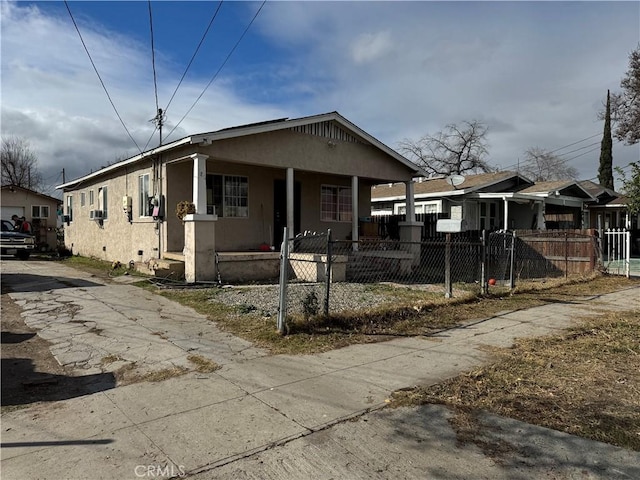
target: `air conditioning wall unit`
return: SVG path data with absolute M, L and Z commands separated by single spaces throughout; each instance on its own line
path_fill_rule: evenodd
M 99 220 L 103 219 L 103 211 L 99 210 L 90 210 L 89 215 L 91 220 Z

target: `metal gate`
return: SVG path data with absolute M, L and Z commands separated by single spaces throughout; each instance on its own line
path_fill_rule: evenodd
M 624 275 L 628 278 L 630 274 L 631 235 L 631 232 L 624 229 L 607 229 L 604 234 L 604 242 L 602 254 L 602 261 L 604 266 L 608 273 L 618 275 Z

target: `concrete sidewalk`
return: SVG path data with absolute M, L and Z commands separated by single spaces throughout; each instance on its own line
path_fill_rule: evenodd
M 574 476 L 590 478 L 640 478 L 640 454 L 487 415 L 488 431 L 514 446 L 513 461 L 502 465 L 473 447 L 459 448 L 445 418 L 450 414 L 440 406 L 378 411 L 393 390 L 414 385 L 435 383 L 485 362 L 487 358 L 480 345 L 509 346 L 516 337 L 539 335 L 568 327 L 576 316 L 596 315 L 603 310 L 640 310 L 640 287 L 568 304 L 554 304 L 500 315 L 431 337 L 404 338 L 377 344 L 357 345 L 319 355 L 297 356 L 271 356 L 219 331 L 203 330 L 208 322 L 190 310 L 129 286 L 104 284 L 58 264 L 31 262 L 12 262 L 15 266 L 28 264 L 32 277 L 14 277 L 23 288 L 10 295 L 25 308 L 25 320 L 41 319 L 43 331 L 55 331 L 57 322 L 48 321 L 47 312 L 57 312 L 49 302 L 61 302 L 80 321 L 84 312 L 92 314 L 93 327 L 117 341 L 119 332 L 131 346 L 118 354 L 137 349 L 135 342 L 155 342 L 148 350 L 158 357 L 149 366 L 179 363 L 187 353 L 195 351 L 224 365 L 221 370 L 207 375 L 193 373 L 161 382 L 135 384 L 50 404 L 43 404 L 2 415 L 2 479 L 60 478 L 161 478 L 186 474 L 200 478 L 530 478 L 533 471 L 558 478 Z M 75 335 L 87 345 L 90 331 Z M 190 343 L 194 331 L 202 347 Z M 157 328 L 164 328 L 165 338 L 154 334 Z M 84 365 L 93 368 L 90 354 Z M 96 284 L 74 286 L 78 281 Z

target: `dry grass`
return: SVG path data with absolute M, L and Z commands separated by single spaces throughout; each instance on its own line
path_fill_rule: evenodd
M 456 427 L 466 441 L 474 435 L 473 421 L 468 418 L 469 411 L 484 410 L 523 421 L 623 447 L 640 451 L 640 332 L 640 311 L 609 313 L 597 318 L 591 318 L 559 335 L 520 340 L 510 349 L 494 349 L 496 361 L 490 365 L 464 374 L 438 385 L 394 393 L 392 405 L 442 403 L 458 409 Z
M 183 367 L 174 367 L 148 372 L 142 372 L 137 369 L 135 363 L 130 363 L 118 369 L 114 373 L 118 385 L 125 385 L 143 382 L 159 382 L 186 374 L 189 370 Z
M 630 280 L 623 277 L 599 276 L 533 283 L 520 286 L 511 296 L 507 290 L 492 289 L 487 297 L 482 297 L 470 295 L 453 299 L 409 289 L 394 289 L 382 286 L 386 294 L 396 293 L 398 299 L 395 305 L 328 318 L 320 316 L 306 320 L 302 318 L 293 319 L 289 322 L 287 335 L 283 336 L 276 331 L 276 319 L 272 317 L 263 317 L 255 312 L 245 312 L 215 301 L 220 289 L 172 290 L 154 290 L 163 295 L 190 307 L 205 315 L 223 329 L 273 353 L 300 354 L 318 353 L 355 344 L 379 342 L 400 336 L 426 335 L 470 321 L 490 317 L 501 312 L 528 308 L 549 303 L 568 302 L 598 293 L 607 293 L 638 284 L 638 280 Z
M 186 358 L 195 365 L 195 370 L 200 373 L 211 373 L 221 368 L 217 363 L 202 356 L 198 355 L 190 355 Z

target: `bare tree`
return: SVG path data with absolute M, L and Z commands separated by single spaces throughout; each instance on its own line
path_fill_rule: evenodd
M 23 138 L 13 136 L 2 139 L 1 152 L 1 179 L 2 185 L 14 185 L 34 190 L 38 190 L 42 185 L 42 178 L 38 168 L 38 161 L 34 152 L 30 149 L 29 142 Z
M 480 122 L 474 121 L 464 121 L 461 126 L 454 124 L 447 125 L 444 130 L 432 135 L 427 134 L 417 141 L 406 139 L 399 143 L 399 151 L 431 174 L 442 175 L 463 174 L 469 172 L 488 172 L 492 170 L 485 158 L 488 153 L 488 146 L 486 139 L 488 127 Z
M 577 179 L 578 175 L 577 169 L 566 164 L 566 161 L 550 152 L 538 147 L 532 147 L 525 152 L 525 159 L 523 163 L 520 167 L 520 172 L 530 179 L 537 182 L 546 181 Z
M 617 123 L 615 133 L 616 137 L 628 145 L 630 145 L 640 142 L 640 43 L 637 48 L 629 54 L 629 68 L 625 75 L 621 81 L 622 92 L 614 96 L 612 103 L 615 113 L 614 117 Z
M 611 122 L 615 127 L 614 134 L 617 139 L 624 142 L 628 145 L 632 145 L 640 142 L 640 43 L 638 47 L 629 54 L 629 68 L 620 83 L 622 91 L 618 93 L 611 93 L 610 98 L 607 99 L 610 107 L 610 118 Z M 606 107 L 598 112 L 598 120 L 606 120 Z

